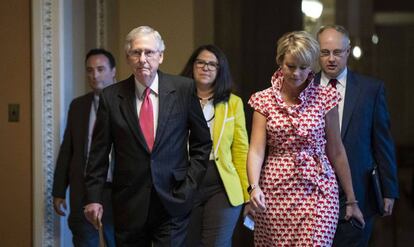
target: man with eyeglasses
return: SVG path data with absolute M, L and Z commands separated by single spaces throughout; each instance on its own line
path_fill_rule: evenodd
M 195 86 L 193 80 L 163 73 L 158 69 L 164 58 L 165 45 L 159 33 L 150 27 L 142 26 L 132 30 L 126 37 L 125 48 L 127 62 L 132 71 L 132 76 L 104 90 L 101 97 L 86 175 L 87 204 L 84 210 L 85 215 L 91 223 L 98 227 L 99 221 L 105 211 L 101 203 L 101 197 L 107 164 L 103 159 L 108 156 L 112 144 L 114 149 L 113 196 L 113 209 L 116 237 L 116 246 L 184 246 L 194 192 L 204 176 L 211 148 L 210 134 L 195 92 Z
M 342 140 L 348 156 L 356 198 L 363 214 L 366 225 L 362 230 L 354 219 L 347 221 L 341 220 L 344 216 L 347 207 L 343 191 L 340 187 L 340 218 L 334 240 L 333 246 L 348 247 L 356 246 L 360 247 L 367 246 L 371 235 L 375 216 L 382 212 L 384 217 L 392 214 L 394 200 L 399 197 L 398 189 L 397 174 L 394 144 L 391 136 L 389 116 L 386 102 L 383 82 L 373 78 L 361 75 L 347 69 L 347 60 L 351 50 L 349 35 L 344 27 L 337 25 L 329 25 L 320 28 L 317 34 L 317 38 L 320 45 L 320 64 L 322 71 L 315 76 L 315 81 L 323 85 L 335 87 L 343 99 L 339 104 L 340 125 Z M 383 196 L 383 208 L 378 208 L 370 175 L 375 166 L 378 168 Z

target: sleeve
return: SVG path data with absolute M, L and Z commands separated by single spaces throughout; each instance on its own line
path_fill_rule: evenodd
M 325 110 L 325 115 L 332 109 L 336 106 L 337 106 L 339 102 L 341 99 L 340 95 L 335 88 L 331 87 L 330 86 L 326 87 L 321 86 L 322 90 L 322 93 L 320 94 L 322 98 L 321 101 L 323 105 L 323 109 Z
M 373 147 L 375 159 L 378 167 L 383 190 L 383 196 L 389 198 L 399 198 L 398 187 L 398 182 L 396 162 L 395 149 L 390 129 L 390 121 L 386 101 L 384 86 L 385 85 L 381 84 L 376 99 L 374 112 L 373 135 Z
M 189 158 L 190 166 L 189 166 L 185 180 L 176 187 L 173 192 L 174 196 L 180 198 L 189 198 L 199 185 L 204 177 L 212 145 L 209 129 L 205 120 L 202 110 L 195 92 L 194 83 L 191 83 L 191 86 L 187 92 L 187 94 L 190 98 L 189 103 L 188 126 L 189 124 L 189 136 L 188 140 Z
M 253 94 L 250 98 L 248 102 L 249 105 L 256 111 L 260 113 L 266 117 L 269 115 L 267 107 L 269 105 L 267 101 L 268 101 L 268 95 L 267 97 L 268 91 L 269 90 L 263 90 L 265 91 L 260 91 Z
M 62 143 L 59 152 L 55 168 L 52 193 L 52 197 L 65 198 L 66 194 L 66 190 L 68 186 L 69 182 L 69 171 L 70 161 L 73 154 L 72 143 L 71 126 L 72 118 L 73 101 L 69 108 L 66 126 Z
M 112 146 L 112 138 L 110 132 L 109 107 L 105 95 L 101 93 L 97 115 L 89 154 L 89 158 L 87 164 L 85 180 L 87 200 L 85 204 L 94 203 L 102 203 L 102 193 L 107 177 L 109 164 L 108 159 Z
M 250 197 L 247 191 L 248 184 L 247 173 L 247 164 L 248 140 L 246 126 L 245 115 L 242 101 L 239 97 L 235 97 L 235 101 L 233 106 L 235 113 L 235 125 L 233 138 L 233 142 L 231 148 L 233 163 L 239 176 L 243 192 L 244 197 L 244 201 L 247 202 Z

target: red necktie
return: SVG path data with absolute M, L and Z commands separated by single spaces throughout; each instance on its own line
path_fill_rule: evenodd
M 139 117 L 139 123 L 147 144 L 150 151 L 152 151 L 153 146 L 154 142 L 154 129 L 153 108 L 152 103 L 150 97 L 151 88 L 147 87 L 144 92 L 144 98 L 141 107 Z
M 337 79 L 330 79 L 328 83 L 334 88 L 336 89 L 337 87 L 336 88 L 338 81 Z

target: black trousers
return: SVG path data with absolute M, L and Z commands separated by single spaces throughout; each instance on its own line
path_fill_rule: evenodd
M 75 247 L 95 247 L 99 245 L 99 235 L 97 230 L 93 226 L 85 217 L 82 209 L 80 207 L 78 210 L 74 209 L 70 216 L 68 220 L 68 224 L 70 229 L 72 233 L 72 242 Z M 103 195 L 103 200 L 104 212 L 102 220 L 104 237 L 107 247 L 115 247 L 115 238 L 113 222 L 111 199 L 111 185 L 107 183 L 104 190 Z
M 203 181 L 195 197 L 194 206 L 192 210 L 187 240 L 187 246 L 192 247 L 197 247 L 201 246 L 206 247 L 230 247 L 232 244 L 232 238 L 234 230 L 241 212 L 242 206 L 232 206 L 229 201 L 225 189 L 214 161 L 210 161 Z
M 185 241 L 187 234 L 187 228 L 189 220 L 189 215 L 190 214 L 178 217 L 171 217 L 165 209 L 158 196 L 157 192 L 152 188 L 150 207 L 146 222 L 142 229 L 135 231 L 118 231 L 116 228 L 116 247 L 176 247 L 186 246 Z
M 361 230 L 351 225 L 351 223 L 343 221 L 338 224 L 333 243 L 333 247 L 364 247 L 368 246 L 369 240 L 372 233 L 374 222 L 375 215 L 364 219 L 366 223 L 364 229 Z

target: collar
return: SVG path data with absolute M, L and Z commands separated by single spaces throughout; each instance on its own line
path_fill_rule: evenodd
M 144 95 L 143 95 L 146 88 L 143 83 L 140 83 L 134 76 L 135 86 L 135 93 L 139 99 L 143 99 Z M 159 80 L 158 73 L 157 73 L 150 87 L 151 91 L 157 95 L 158 95 L 159 89 Z
M 347 67 L 345 67 L 345 68 L 342 72 L 336 79 L 338 80 L 338 84 L 344 87 L 346 86 L 347 76 Z M 321 75 L 320 84 L 324 86 L 327 86 L 329 82 L 330 79 L 326 76 L 326 74 L 322 71 Z
M 288 106 L 284 101 L 282 98 L 281 94 L 281 90 L 283 85 L 284 76 L 282 71 L 280 67 L 273 75 L 271 80 L 272 88 L 274 94 L 278 103 L 283 107 L 288 108 L 297 108 L 302 106 L 308 100 L 306 100 L 309 93 L 310 93 L 315 89 L 311 89 L 311 88 L 315 88 L 316 86 L 313 79 L 315 74 L 312 72 L 310 72 L 307 78 L 305 83 L 307 83 L 305 89 L 301 91 L 298 97 L 300 99 L 301 103 L 297 105 L 292 105 Z

